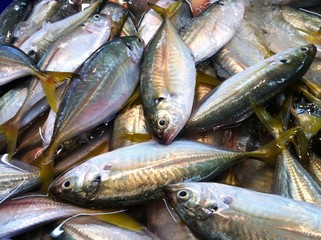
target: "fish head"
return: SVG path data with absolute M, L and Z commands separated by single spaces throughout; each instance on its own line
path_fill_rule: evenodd
M 53 182 L 50 187 L 49 191 L 54 195 L 62 199 L 79 204 L 91 202 L 95 197 L 96 190 L 97 190 L 101 181 L 101 173 L 99 169 L 95 165 L 87 163 L 83 163 L 67 172 L 59 177 L 55 180 Z
M 88 32 L 93 33 L 101 33 L 106 31 L 107 28 L 110 33 L 111 23 L 111 21 L 109 16 L 106 14 L 101 13 L 99 14 L 95 14 L 84 23 L 83 26 Z
M 280 67 L 287 66 L 287 68 L 291 68 L 292 66 L 296 69 L 298 69 L 296 71 L 292 71 L 292 74 L 296 74 L 300 72 L 303 74 L 307 71 L 310 65 L 314 59 L 316 54 L 317 48 L 312 44 L 302 46 L 298 47 L 290 48 L 286 51 L 281 52 L 275 55 L 274 56 L 274 60 L 273 60 L 275 64 L 279 64 Z
M 133 63 L 141 62 L 140 61 L 143 53 L 144 47 L 144 43 L 142 39 L 138 37 L 134 36 L 131 36 L 127 37 L 123 37 L 121 38 L 127 47 L 128 55 Z
M 193 221 L 204 220 L 217 214 L 219 215 L 223 210 L 229 209 L 229 205 L 232 201 L 232 198 L 227 196 L 219 196 L 219 193 L 214 191 L 209 191 L 200 183 L 181 183 L 165 186 L 165 192 L 166 196 L 172 206 L 178 214 L 186 223 L 190 223 Z
M 161 143 L 167 145 L 171 143 L 174 139 L 180 132 L 185 125 L 184 120 L 184 116 L 183 112 L 179 110 L 181 108 L 176 105 L 174 101 L 168 100 L 165 98 L 157 98 L 156 103 L 155 110 L 150 114 L 149 127 L 153 136 Z

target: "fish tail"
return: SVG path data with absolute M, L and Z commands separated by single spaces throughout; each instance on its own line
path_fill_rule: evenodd
M 40 169 L 40 174 L 41 184 L 42 182 L 41 190 L 43 193 L 47 193 L 50 185 L 52 182 L 54 178 L 54 155 L 56 150 L 56 146 L 50 144 L 46 150 L 37 158 L 30 163 Z
M 0 133 L 4 133 L 6 136 L 7 143 L 7 147 L 8 159 L 11 159 L 15 151 L 16 147 L 17 140 L 18 136 L 20 121 L 17 121 L 16 118 L 13 118 L 4 123 L 0 125 Z
M 297 134 L 301 131 L 302 131 L 301 127 L 297 126 L 297 127 L 292 128 L 283 133 L 276 139 L 265 145 L 261 148 L 257 150 L 250 152 L 250 157 L 257 158 L 255 159 L 260 159 L 269 164 L 274 166 L 276 163 L 276 158 L 286 147 L 287 143 L 288 143 L 294 139 Z
M 166 8 L 163 8 L 155 4 L 151 3 L 148 2 L 148 5 L 157 13 L 161 16 L 164 17 L 170 18 L 180 6 L 182 2 L 181 0 L 178 1 L 170 5 Z
M 114 214 L 98 215 L 94 217 L 105 222 L 110 223 L 117 226 L 130 230 L 134 231 L 138 231 L 142 229 L 142 227 L 137 221 L 126 214 L 124 213 L 116 213 Z
M 283 124 L 283 120 L 275 118 L 274 118 L 267 112 L 263 106 L 259 105 L 252 101 L 250 101 L 252 107 L 255 113 L 265 127 L 271 134 L 272 136 L 276 138 L 279 137 L 282 132 L 284 132 L 286 127 Z M 290 109 L 289 107 L 288 111 Z
M 72 78 L 76 74 L 69 72 L 59 72 L 45 71 L 37 74 L 42 84 L 45 93 L 49 104 L 51 108 L 52 108 L 54 112 L 57 112 L 57 103 L 56 88 L 56 84 Z

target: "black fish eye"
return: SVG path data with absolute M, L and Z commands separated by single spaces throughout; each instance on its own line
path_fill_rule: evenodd
M 73 187 L 72 182 L 70 180 L 66 180 L 62 185 L 63 189 L 69 190 L 70 189 Z
M 101 16 L 99 14 L 95 14 L 94 17 L 94 19 L 100 19 Z
M 165 120 L 160 120 L 159 123 L 160 126 L 165 126 L 166 122 Z
M 288 60 L 286 59 L 281 59 L 280 62 L 283 63 L 288 63 Z
M 180 200 L 184 200 L 185 201 L 189 199 L 190 197 L 190 195 L 188 191 L 184 190 L 181 190 L 177 192 L 177 195 Z
M 137 41 L 139 44 L 143 44 L 143 40 L 140 38 L 138 38 Z
M 302 47 L 300 50 L 303 52 L 308 52 L 308 48 L 306 47 Z

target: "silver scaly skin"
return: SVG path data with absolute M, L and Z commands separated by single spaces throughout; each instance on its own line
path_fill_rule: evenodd
M 191 113 L 194 97 L 196 78 L 196 72 L 194 59 L 189 48 L 175 30 L 166 16 L 161 26 L 146 48 L 144 52 L 142 63 L 141 82 L 141 96 L 144 114 L 148 128 L 157 141 L 164 144 L 170 144 L 173 140 L 180 132 L 186 123 Z
M 191 229 L 207 239 L 237 240 L 248 239 L 254 240 L 258 239 L 263 240 L 267 239 L 272 240 L 280 239 L 284 240 L 299 239 L 304 240 L 321 239 L 321 208 L 320 206 L 291 199 L 275 195 L 257 192 L 242 188 L 215 183 L 182 183 L 167 186 L 165 190 L 168 200 L 178 214 Z
M 250 116 L 253 112 L 250 102 L 251 100 L 258 104 L 265 104 L 275 96 L 297 82 L 305 73 L 315 57 L 316 49 L 314 45 L 307 45 L 302 47 L 292 48 L 261 61 L 249 68 L 237 74 L 226 80 L 211 92 L 207 96 L 198 106 L 192 114 L 186 126 L 185 132 L 188 133 L 203 131 L 207 129 L 216 129 L 225 126 L 235 124 Z

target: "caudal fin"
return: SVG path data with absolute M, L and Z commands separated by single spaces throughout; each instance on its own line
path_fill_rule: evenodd
M 180 6 L 182 3 L 182 1 L 180 0 L 170 5 L 166 8 L 163 8 L 155 4 L 148 2 L 148 5 L 157 13 L 161 16 L 170 18 L 174 13 Z
M 269 164 L 274 166 L 276 163 L 276 158 L 282 151 L 285 147 L 286 147 L 287 143 L 291 142 L 300 131 L 302 132 L 302 131 L 301 127 L 297 126 L 297 127 L 292 128 L 283 133 L 276 139 L 265 145 L 261 148 L 257 150 L 251 152 L 250 156 L 257 159 L 260 159 Z
M 7 148 L 8 158 L 10 160 L 15 152 L 18 135 L 19 128 L 19 124 L 15 119 L 11 119 L 1 125 L 0 126 L 0 133 L 2 133 L 6 135 L 7 144 Z
M 42 72 L 37 75 L 39 78 L 42 84 L 45 93 L 49 104 L 53 111 L 57 112 L 57 103 L 58 101 L 56 93 L 56 84 L 72 78 L 72 77 L 76 76 L 76 74 L 69 72 L 57 72 L 45 71 L 43 72 Z

